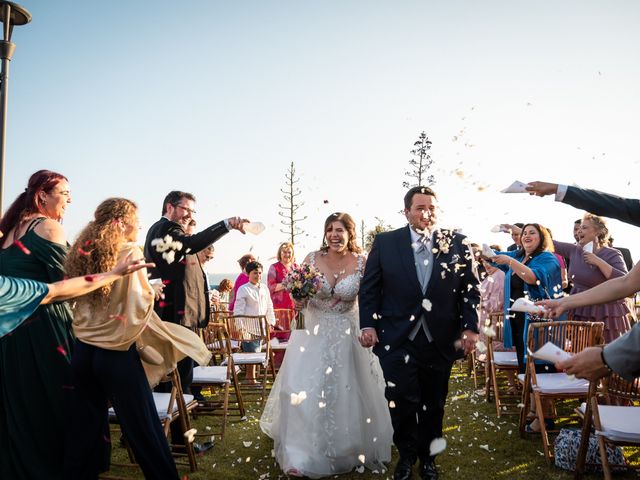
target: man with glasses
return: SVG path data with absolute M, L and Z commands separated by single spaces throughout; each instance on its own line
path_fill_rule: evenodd
M 185 306 L 186 296 L 185 289 L 186 259 L 187 255 L 194 255 L 206 249 L 232 229 L 238 230 L 244 233 L 243 224 L 249 221 L 240 217 L 232 217 L 216 223 L 193 235 L 186 233 L 195 211 L 195 196 L 191 193 L 179 191 L 172 191 L 164 198 L 161 218 L 150 227 L 145 240 L 144 253 L 146 259 L 155 263 L 155 268 L 148 269 L 152 278 L 161 278 L 164 285 L 164 298 L 154 304 L 155 312 L 165 321 L 185 325 Z M 193 373 L 193 363 L 188 357 L 179 363 L 178 368 L 184 392 L 189 394 Z M 183 441 L 182 437 L 172 430 L 172 441 Z

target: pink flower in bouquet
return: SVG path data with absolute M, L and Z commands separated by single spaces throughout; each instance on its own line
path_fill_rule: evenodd
M 323 276 L 321 272 L 311 265 L 303 264 L 291 269 L 286 276 L 283 281 L 284 288 L 289 292 L 294 299 L 300 301 L 308 299 L 315 295 L 322 285 Z

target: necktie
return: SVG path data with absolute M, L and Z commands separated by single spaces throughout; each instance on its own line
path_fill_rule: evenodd
M 423 291 L 425 290 L 426 286 L 427 264 L 426 266 L 425 262 L 429 257 L 430 239 L 423 236 L 416 243 L 415 251 L 415 255 L 417 262 L 417 270 L 420 283 Z

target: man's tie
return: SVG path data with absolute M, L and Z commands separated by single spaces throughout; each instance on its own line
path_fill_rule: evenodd
M 423 293 L 426 288 L 427 279 L 426 277 L 428 269 L 426 264 L 425 266 L 425 261 L 429 259 L 430 245 L 430 238 L 423 236 L 416 242 L 415 252 L 417 261 L 417 270 L 420 283 Z

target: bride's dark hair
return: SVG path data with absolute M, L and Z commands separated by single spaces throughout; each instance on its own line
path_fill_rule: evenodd
M 348 234 L 349 240 L 348 238 L 347 248 L 350 252 L 357 253 L 361 253 L 361 248 L 357 245 L 356 234 L 356 226 L 354 220 L 349 214 L 342 212 L 337 212 L 330 215 L 325 221 L 322 245 L 320 250 L 324 252 L 328 251 L 328 246 L 326 242 L 326 233 L 331 223 L 338 221 L 343 224 Z

